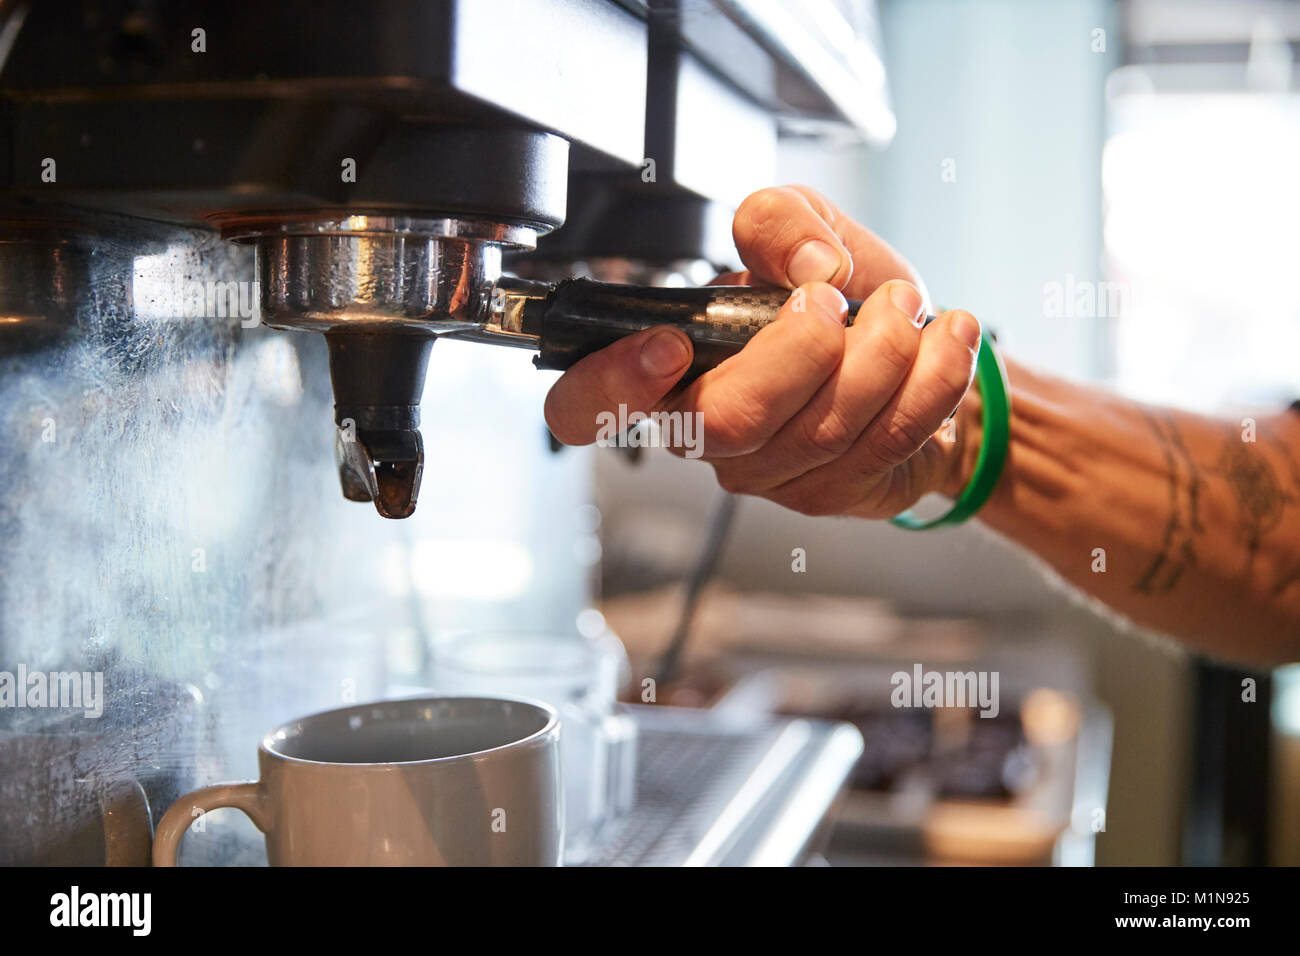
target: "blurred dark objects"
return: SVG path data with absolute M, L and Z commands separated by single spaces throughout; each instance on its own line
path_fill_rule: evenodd
M 938 796 L 977 799 L 1006 799 L 1029 788 L 1038 773 L 1038 764 L 1023 732 L 1019 713 L 1003 714 L 990 718 L 970 718 L 970 711 L 961 711 L 960 728 L 952 726 L 954 721 L 936 719 L 936 711 L 884 708 L 849 702 L 827 715 L 856 725 L 864 738 L 864 752 L 853 773 L 852 786 L 859 790 L 888 791 L 903 783 L 908 774 L 920 774 L 930 779 Z M 787 712 L 791 716 L 818 716 Z

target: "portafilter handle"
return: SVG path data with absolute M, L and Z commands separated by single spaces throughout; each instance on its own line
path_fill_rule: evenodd
M 600 282 L 583 278 L 570 278 L 551 286 L 503 279 L 498 291 L 496 316 L 505 316 L 508 329 L 539 351 L 534 361 L 538 368 L 563 370 L 623 337 L 655 326 L 670 325 L 681 329 L 691 339 L 694 349 L 692 364 L 682 380 L 687 383 L 740 351 L 756 333 L 776 319 L 790 297 L 803 295 L 798 291 L 747 286 L 649 287 Z M 847 324 L 853 325 L 862 302 L 849 300 Z

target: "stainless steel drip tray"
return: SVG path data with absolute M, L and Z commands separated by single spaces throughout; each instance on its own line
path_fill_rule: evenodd
M 754 724 L 699 710 L 658 706 L 629 707 L 639 727 L 635 807 L 624 817 L 606 826 L 598 847 L 585 866 L 619 866 L 793 865 L 803 860 L 862 750 L 862 737 L 852 725 L 807 719 L 780 719 Z

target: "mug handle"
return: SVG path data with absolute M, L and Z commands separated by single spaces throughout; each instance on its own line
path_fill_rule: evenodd
M 194 791 L 177 800 L 167 811 L 156 828 L 151 859 L 155 867 L 175 867 L 179 843 L 195 819 L 193 811 L 197 809 L 203 813 L 220 808 L 233 808 L 241 810 L 265 834 L 266 826 L 263 792 L 259 781 L 211 786 Z

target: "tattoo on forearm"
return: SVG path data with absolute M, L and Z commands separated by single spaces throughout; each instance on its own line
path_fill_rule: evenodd
M 1252 567 L 1265 537 L 1283 525 L 1287 509 L 1300 503 L 1300 466 L 1285 441 L 1269 436 L 1269 441 L 1245 442 L 1235 428 L 1225 436 L 1218 458 L 1210 466 L 1199 466 L 1190 453 L 1174 416 L 1167 412 L 1158 413 L 1144 410 L 1142 414 L 1155 436 L 1164 458 L 1170 508 L 1157 554 L 1132 588 L 1145 595 L 1167 594 L 1175 588 L 1187 570 L 1198 567 L 1197 536 L 1206 533 L 1199 514 L 1206 476 L 1223 480 L 1235 506 L 1240 541 L 1246 552 L 1247 571 Z M 1275 596 L 1300 583 L 1300 559 L 1293 568 L 1279 576 L 1272 589 Z M 1269 457 L 1274 452 L 1288 465 L 1280 476 Z
M 1200 521 L 1199 509 L 1201 489 L 1201 476 L 1193 459 L 1172 416 L 1166 413 L 1165 420 L 1170 440 L 1179 458 L 1184 465 L 1187 474 L 1188 524 L 1191 533 L 1199 533 L 1205 531 Z
M 1279 437 L 1270 430 L 1269 439 L 1271 446 L 1276 448 L 1287 464 L 1293 495 L 1289 496 L 1289 501 L 1293 502 L 1300 498 L 1300 466 L 1285 437 Z M 1300 555 L 1289 570 L 1280 575 L 1272 590 L 1272 596 L 1278 597 L 1300 582 Z
M 1168 482 L 1169 511 L 1159 551 L 1146 570 L 1134 585 L 1134 590 L 1143 594 L 1152 595 L 1168 593 L 1175 587 L 1186 570 L 1197 565 L 1194 535 L 1202 530 L 1199 514 L 1201 479 L 1195 463 L 1188 452 L 1172 418 L 1166 413 L 1159 417 L 1144 409 L 1143 415 L 1156 437 L 1165 459 Z
M 1278 525 L 1282 519 L 1284 506 L 1292 499 L 1283 489 L 1271 465 L 1258 446 L 1243 442 L 1234 434 L 1226 438 L 1215 472 L 1226 480 L 1236 500 L 1240 527 L 1248 555 L 1248 561 L 1253 562 L 1263 536 Z

